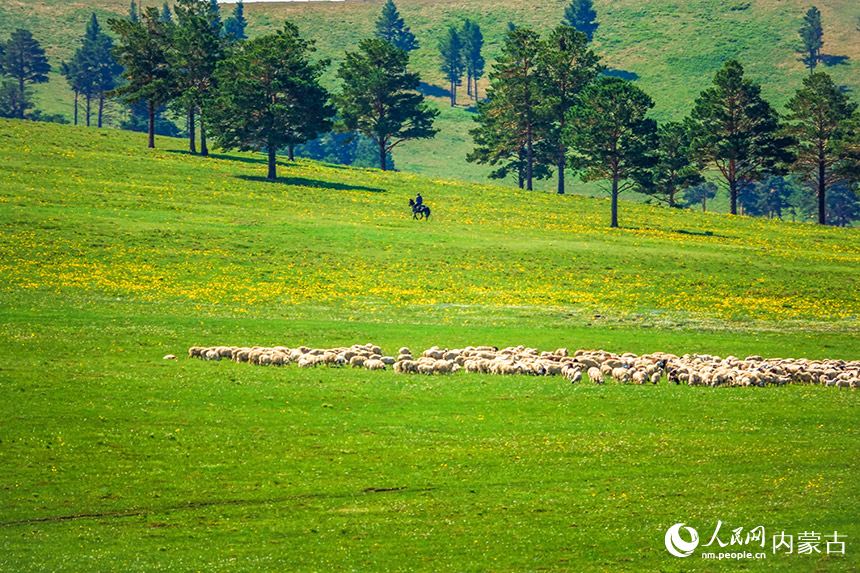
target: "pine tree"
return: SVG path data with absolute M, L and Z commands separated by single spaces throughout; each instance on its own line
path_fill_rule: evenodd
M 558 173 L 558 183 L 557 192 L 562 195 L 565 190 L 565 171 L 567 160 L 567 148 L 563 134 L 566 128 L 568 114 L 575 104 L 581 91 L 598 76 L 601 70 L 598 57 L 588 48 L 586 35 L 570 27 L 560 25 L 539 45 L 538 68 L 539 80 L 541 84 L 541 109 L 550 123 L 549 128 L 548 143 L 552 149 Z
M 241 0 L 235 5 L 232 15 L 225 21 L 224 28 L 224 33 L 228 35 L 232 42 L 240 41 L 247 39 L 246 31 L 247 25 L 247 21 L 244 16 L 244 6 Z
M 476 147 L 467 156 L 467 161 L 502 166 L 490 174 L 490 178 L 503 178 L 511 173 L 516 173 L 518 187 L 533 190 L 533 179 L 546 179 L 552 174 L 546 165 L 553 163 L 549 137 L 551 126 L 546 110 L 541 104 L 544 93 L 538 62 L 541 43 L 537 33 L 527 28 L 514 28 L 507 33 L 501 56 L 489 75 L 490 86 L 487 92 L 487 101 L 477 103 L 478 113 L 474 119 L 479 125 L 470 131 Z
M 696 100 L 691 116 L 686 122 L 691 135 L 691 149 L 696 160 L 718 169 L 729 192 L 732 214 L 738 214 L 737 199 L 743 188 L 770 175 L 778 175 L 785 172 L 784 165 L 791 162 L 792 156 L 789 150 L 791 139 L 780 134 L 780 124 L 777 114 L 761 95 L 761 87 L 745 77 L 742 65 L 737 60 L 730 60 L 715 75 L 712 87 L 702 91 Z
M 387 157 L 394 147 L 405 141 L 434 137 L 438 130 L 431 125 L 439 112 L 428 107 L 422 95 L 416 92 L 420 82 L 419 74 L 407 72 L 408 53 L 386 41 L 374 38 L 360 41 L 358 52 L 347 52 L 345 61 L 337 71 L 337 77 L 343 81 L 343 91 L 334 98 L 341 118 L 335 128 L 342 133 L 356 131 L 371 137 L 377 144 L 379 151 L 380 169 L 387 170 Z
M 718 190 L 717 185 L 710 181 L 686 188 L 682 192 L 684 202 L 687 207 L 691 207 L 695 205 L 701 205 L 702 211 L 706 213 L 707 201 L 714 198 Z
M 670 207 L 677 207 L 677 195 L 681 190 L 698 185 L 704 182 L 698 166 L 692 159 L 690 147 L 690 134 L 683 124 L 676 122 L 666 122 L 658 127 L 656 145 L 654 149 L 655 164 L 649 169 L 638 172 L 635 176 L 638 191 L 663 201 Z
M 801 51 L 802 55 L 800 61 L 804 63 L 812 74 L 816 66 L 821 60 L 821 53 L 820 51 L 823 46 L 823 32 L 821 18 L 821 14 L 817 7 L 813 6 L 806 13 L 803 19 L 803 23 L 798 31 L 801 38 Z
M 481 53 L 483 48 L 484 41 L 482 33 L 478 24 L 466 19 L 463 24 L 461 35 L 461 39 L 467 79 L 467 94 L 473 97 L 476 102 L 478 98 L 478 82 L 484 73 L 485 61 Z
M 408 53 L 418 48 L 418 43 L 415 37 L 405 23 L 392 0 L 388 0 L 384 6 L 381 14 L 375 25 L 375 34 L 376 38 L 387 41 Z
M 173 24 L 163 22 L 158 9 L 150 7 L 145 10 L 140 21 L 135 22 L 127 20 L 113 19 L 109 20 L 109 26 L 118 37 L 119 42 L 113 50 L 118 62 L 124 69 L 123 75 L 129 82 L 105 95 L 119 97 L 128 105 L 146 102 L 148 119 L 148 147 L 155 148 L 155 122 L 157 109 L 169 101 L 174 91 L 168 54 L 173 38 Z
M 517 28 L 507 34 L 500 56 L 490 76 L 494 99 L 498 101 L 498 111 L 507 108 L 507 117 L 514 122 L 510 126 L 512 138 L 520 142 L 525 164 L 524 181 L 526 190 L 532 190 L 538 146 L 546 134 L 547 126 L 546 118 L 540 109 L 541 97 L 541 83 L 539 75 L 537 58 L 540 46 L 540 40 L 537 32 L 524 28 Z
M 832 185 L 849 180 L 860 168 L 860 149 L 854 148 L 847 139 L 853 134 L 852 117 L 858 106 L 836 87 L 829 75 L 823 72 L 816 72 L 805 79 L 802 86 L 785 106 L 791 112 L 785 117 L 789 124 L 785 130 L 796 139 L 792 149 L 797 156 L 790 169 L 801 176 L 818 196 L 818 224 L 826 224 L 827 203 L 826 198 L 827 189 Z
M 10 38 L 5 44 L 0 67 L 4 73 L 17 82 L 18 86 L 18 96 L 16 100 L 22 104 L 29 101 L 24 87 L 29 84 L 44 83 L 49 79 L 47 74 L 51 71 L 51 67 L 39 42 L 35 40 L 29 30 L 18 28 L 11 34 Z M 16 106 L 17 117 L 23 120 L 25 105 Z
M 129 13 L 128 19 L 132 22 L 138 22 L 140 19 L 140 9 L 139 5 L 134 1 L 136 0 L 131 0 L 130 8 Z
M 162 15 L 161 17 L 163 22 L 167 23 L 172 22 L 172 17 L 170 8 L 168 2 L 164 2 L 162 10 Z
M 464 72 L 465 64 L 463 54 L 463 48 L 460 35 L 454 26 L 451 26 L 439 43 L 440 61 L 441 70 L 448 82 L 450 87 L 450 100 L 452 108 L 456 103 L 456 89 L 458 85 L 461 85 Z
M 195 122 L 199 120 L 201 145 L 200 151 L 203 156 L 208 156 L 205 115 L 203 110 L 212 90 L 217 63 L 225 57 L 229 41 L 222 35 L 222 25 L 216 13 L 206 3 L 195 0 L 179 0 L 175 8 L 176 24 L 171 48 L 168 54 L 169 61 L 173 70 L 176 93 L 175 104 L 188 115 L 189 137 L 189 151 L 195 154 Z
M 283 30 L 276 33 L 256 38 L 245 43 L 243 48 L 219 64 L 216 75 L 218 81 L 217 95 L 210 107 L 213 131 L 220 146 L 225 149 L 266 150 L 268 157 L 268 179 L 277 179 L 277 151 L 282 147 L 311 140 L 331 128 L 331 119 L 335 111 L 329 103 L 329 95 L 319 82 L 319 78 L 328 61 L 311 64 L 308 57 L 314 50 L 312 42 L 301 40 L 294 25 L 286 23 Z
M 647 117 L 647 113 L 654 105 L 650 97 L 631 82 L 615 77 L 602 76 L 584 89 L 577 104 L 570 112 L 570 122 L 567 127 L 568 142 L 573 152 L 570 165 L 578 170 L 583 181 L 611 179 L 611 227 L 618 227 L 618 193 L 632 186 L 637 173 L 654 165 L 654 160 L 649 151 L 654 148 L 656 127 L 655 122 Z
M 596 21 L 597 15 L 594 9 L 592 0 L 572 0 L 569 6 L 565 9 L 564 18 L 564 23 L 569 26 L 574 28 L 579 31 L 585 33 L 589 41 L 593 41 L 593 36 L 599 25 Z

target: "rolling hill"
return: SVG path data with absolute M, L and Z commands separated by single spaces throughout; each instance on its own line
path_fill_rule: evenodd
M 0 119 L 0 419 L 0 539 L 0 570 L 462 570 L 684 571 L 691 565 L 664 550 L 665 530 L 682 521 L 707 536 L 721 520 L 725 542 L 731 528 L 764 526 L 767 533 L 818 531 L 847 536 L 846 555 L 767 554 L 768 570 L 856 570 L 858 473 L 857 391 L 813 386 L 746 388 L 571 384 L 559 378 L 470 374 L 410 377 L 350 368 L 261 367 L 186 359 L 187 347 L 200 344 L 319 346 L 377 343 L 385 349 L 478 345 L 593 348 L 640 353 L 657 351 L 857 359 L 859 231 L 622 203 L 620 229 L 607 229 L 608 203 L 602 199 L 513 191 L 509 188 L 301 161 L 280 164 L 280 179 L 266 182 L 262 155 L 188 156 L 184 141 L 158 138 L 158 149 L 146 150 L 143 134 Z M 434 211 L 430 221 L 412 221 L 405 200 L 420 191 Z M 720 563 L 746 569 L 751 562 Z
M 657 101 L 654 116 L 660 120 L 679 119 L 690 110 L 694 98 L 709 82 L 714 72 L 728 59 L 740 58 L 750 76 L 763 85 L 764 94 L 780 109 L 807 74 L 795 53 L 799 23 L 811 3 L 798 0 L 701 0 L 670 2 L 652 0 L 595 1 L 600 23 L 593 46 L 611 72 L 633 79 Z M 402 0 L 396 4 L 422 45 L 413 55 L 413 65 L 428 85 L 425 90 L 442 113 L 438 124 L 442 132 L 432 141 L 407 144 L 395 154 L 399 170 L 484 183 L 488 169 L 465 162 L 464 157 L 473 145 L 467 131 L 472 127 L 472 112 L 466 107 L 449 108 L 443 90 L 445 84 L 437 67 L 436 42 L 442 28 L 469 18 L 481 25 L 486 41 L 487 70 L 498 52 L 508 22 L 545 31 L 559 23 L 566 2 L 555 0 L 528 2 L 521 0 Z M 275 31 L 286 18 L 297 24 L 303 35 L 316 40 L 320 55 L 334 61 L 327 79 L 334 88 L 333 74 L 345 51 L 354 49 L 359 39 L 371 35 L 381 2 L 343 2 L 248 3 L 246 9 L 251 35 Z M 90 3 L 43 0 L 35 4 L 21 0 L 7 0 L 0 5 L 0 35 L 18 26 L 30 27 L 45 46 L 54 65 L 70 55 L 91 11 L 95 11 L 104 22 L 110 16 L 128 13 L 126 0 L 96 0 Z M 860 88 L 860 34 L 857 30 L 860 5 L 850 0 L 827 0 L 816 3 L 822 13 L 827 71 L 852 94 Z M 39 88 L 39 104 L 47 111 L 71 116 L 71 96 L 61 77 L 54 73 L 50 84 Z M 571 191 L 595 193 L 597 188 L 570 180 Z M 539 185 L 539 189 L 553 189 L 552 181 Z M 144 6 L 163 3 L 143 1 Z

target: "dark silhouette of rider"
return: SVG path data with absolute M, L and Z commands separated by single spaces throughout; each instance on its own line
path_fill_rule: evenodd
M 415 205 L 416 207 L 420 207 L 423 203 L 423 199 L 420 193 L 418 193 L 416 198 L 415 201 Z

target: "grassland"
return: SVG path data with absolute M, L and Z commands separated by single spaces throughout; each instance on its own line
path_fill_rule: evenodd
M 728 59 L 739 58 L 750 76 L 763 85 L 764 94 L 780 109 L 807 74 L 795 53 L 801 17 L 811 3 L 799 0 L 720 1 L 595 0 L 601 24 L 593 45 L 607 67 L 633 78 L 657 103 L 654 113 L 659 120 L 679 119 L 688 113 L 695 97 L 710 81 L 715 71 Z M 439 120 L 440 134 L 433 140 L 405 145 L 395 153 L 399 170 L 484 183 L 489 169 L 464 162 L 472 146 L 468 131 L 472 126 L 472 113 L 466 105 L 451 109 L 441 91 L 446 84 L 438 70 L 436 47 L 440 31 L 469 17 L 481 25 L 486 41 L 487 70 L 498 55 L 508 21 L 546 31 L 558 24 L 567 1 L 481 0 L 401 0 L 396 4 L 422 44 L 413 55 L 413 66 L 427 83 L 433 104 L 443 112 Z M 249 4 L 245 7 L 252 35 L 275 31 L 286 18 L 296 23 L 303 35 L 316 40 L 320 55 L 334 61 L 326 80 L 333 89 L 337 88 L 333 73 L 346 51 L 354 49 L 360 39 L 371 35 L 382 3 L 350 1 L 346 2 L 300 2 Z M 4 0 L 0 5 L 0 36 L 17 26 L 31 27 L 46 47 L 54 65 L 70 56 L 92 10 L 104 21 L 110 16 L 127 14 L 129 1 L 121 0 L 96 0 L 88 3 L 59 0 L 43 0 L 36 5 L 22 0 Z M 853 93 L 860 88 L 858 69 L 860 58 L 860 32 L 856 31 L 860 5 L 850 0 L 827 0 L 815 3 L 822 12 L 829 74 Z M 72 116 L 72 97 L 61 76 L 53 73 L 51 83 L 39 89 L 41 106 L 47 111 Z M 570 178 L 570 190 L 582 193 L 599 193 L 593 185 L 584 185 Z M 539 183 L 541 189 L 554 189 L 554 181 Z M 162 6 L 162 2 L 144 0 L 143 4 Z
M 818 387 L 752 389 L 567 385 L 553 379 L 477 376 L 399 378 L 390 372 L 278 369 L 186 360 L 181 354 L 193 344 L 302 344 L 326 346 L 372 341 L 386 348 L 477 344 L 588 347 L 641 353 L 655 350 L 857 359 L 858 339 L 858 232 L 622 203 L 621 230 L 607 230 L 608 204 L 600 199 L 515 192 L 505 188 L 303 162 L 280 165 L 280 180 L 265 182 L 263 157 L 242 153 L 204 159 L 184 154 L 185 142 L 160 138 L 156 151 L 145 150 L 143 135 L 0 120 L 0 420 L 0 570 L 557 570 L 580 571 L 855 570 L 858 566 L 858 393 Z M 769 537 L 765 562 L 714 563 L 671 558 L 662 544 L 666 528 L 683 520 L 708 539 L 719 519 L 727 542 L 730 528 L 764 526 Z M 810 531 L 847 535 L 846 556 L 772 555 L 770 535 Z M 430 222 L 413 222 L 403 205 L 419 190 L 434 210 Z

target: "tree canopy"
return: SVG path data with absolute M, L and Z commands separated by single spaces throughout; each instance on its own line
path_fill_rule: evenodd
M 19 119 L 23 119 L 28 100 L 25 88 L 28 84 L 44 83 L 48 81 L 48 74 L 51 70 L 44 50 L 28 29 L 17 28 L 11 35 L 0 55 L 0 68 L 4 73 L 17 82 L 18 88 L 16 115 Z
M 852 102 L 834 84 L 829 75 L 823 72 L 816 72 L 804 79 L 802 86 L 785 106 L 789 112 L 786 117 L 788 124 L 785 130 L 795 139 L 792 149 L 796 157 L 789 169 L 801 176 L 808 185 L 813 188 L 818 197 L 818 223 L 826 224 L 827 201 L 826 197 L 827 189 L 832 185 L 855 178 L 860 170 L 860 150 L 851 144 L 850 138 L 855 134 L 852 117 L 857 109 L 857 104 Z
M 218 86 L 216 97 L 209 109 L 212 120 L 212 128 L 220 146 L 225 149 L 232 149 L 266 151 L 268 155 L 268 179 L 277 178 L 276 152 L 283 147 L 310 140 L 329 130 L 335 110 L 329 103 L 329 93 L 319 84 L 319 77 L 329 62 L 325 60 L 312 64 L 308 58 L 314 50 L 313 43 L 300 38 L 296 26 L 286 22 L 283 30 L 247 41 L 236 53 L 218 64 L 216 75 Z
M 803 22 L 798 32 L 801 39 L 801 46 L 800 50 L 802 55 L 800 61 L 804 63 L 812 74 L 816 65 L 820 62 L 821 56 L 821 49 L 823 46 L 823 31 L 820 11 L 813 5 L 804 15 Z
M 615 77 L 602 76 L 584 89 L 577 104 L 571 111 L 566 135 L 573 154 L 570 163 L 584 181 L 611 179 L 611 227 L 618 227 L 618 196 L 621 191 L 632 186 L 635 175 L 645 169 L 652 166 L 654 161 L 649 152 L 654 146 L 656 123 L 646 115 L 654 105 L 650 97 L 631 82 Z
M 419 47 L 418 41 L 398 12 L 393 0 L 387 0 L 380 15 L 375 25 L 375 37 L 389 42 L 395 46 L 407 52 L 415 50 Z
M 358 52 L 347 52 L 345 61 L 337 71 L 337 77 L 343 81 L 342 92 L 335 97 L 340 119 L 336 124 L 337 131 L 346 132 L 358 131 L 372 138 L 379 147 L 380 169 L 387 169 L 386 158 L 394 147 L 405 141 L 422 138 L 432 138 L 438 131 L 432 124 L 439 112 L 428 107 L 422 95 L 416 92 L 420 82 L 418 74 L 407 72 L 408 53 L 387 41 L 374 38 L 360 41 Z
M 762 98 L 760 86 L 744 76 L 744 69 L 738 61 L 730 60 L 715 75 L 712 87 L 705 89 L 697 98 L 687 125 L 691 135 L 691 148 L 695 159 L 701 163 L 717 168 L 730 195 L 732 214 L 738 214 L 737 203 L 738 193 L 745 187 L 770 175 L 784 173 L 784 167 L 792 158 L 789 148 L 792 139 L 779 133 L 780 124 L 778 116 L 768 102 Z
M 149 6 L 144 12 L 140 20 L 113 19 L 109 20 L 109 25 L 119 40 L 113 51 L 118 63 L 124 67 L 123 76 L 128 80 L 126 84 L 112 90 L 111 95 L 119 96 L 127 104 L 132 105 L 142 101 L 147 103 L 149 122 L 149 148 L 155 148 L 155 121 L 156 109 L 170 100 L 173 88 L 172 81 L 172 70 L 168 56 L 173 36 L 173 24 L 162 20 L 159 10 Z

